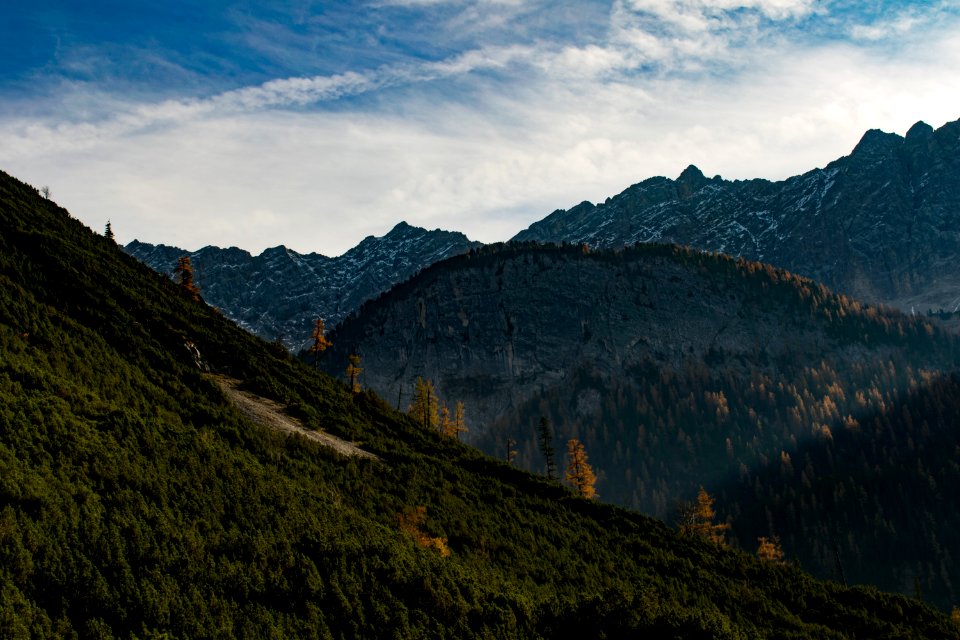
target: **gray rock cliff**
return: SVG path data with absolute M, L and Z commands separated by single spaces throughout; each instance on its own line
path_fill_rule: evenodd
M 958 120 L 936 130 L 920 121 L 904 137 L 875 130 L 868 131 L 849 156 L 785 181 L 708 179 L 691 165 L 675 180 L 659 177 L 644 180 L 602 204 L 582 203 L 568 210 L 559 210 L 515 236 L 517 241 L 586 243 L 597 248 L 625 246 L 638 242 L 671 242 L 767 262 L 827 284 L 831 288 L 869 302 L 882 302 L 905 310 L 960 309 L 960 173 L 960 124 Z
M 383 237 L 370 236 L 341 256 L 333 258 L 314 253 L 300 254 L 282 246 L 271 248 L 256 256 L 237 248 L 205 247 L 193 253 L 165 245 L 152 245 L 134 240 L 124 250 L 161 273 L 171 274 L 178 258 L 183 255 L 190 255 L 197 283 L 205 300 L 246 329 L 268 340 L 280 339 L 291 349 L 298 350 L 308 340 L 316 318 L 323 318 L 329 329 L 365 301 L 441 259 L 464 252 L 478 245 L 459 233 L 438 230 L 430 231 L 401 222 Z

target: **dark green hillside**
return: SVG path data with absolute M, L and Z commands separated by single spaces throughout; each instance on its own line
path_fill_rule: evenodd
M 957 638 L 957 630 L 944 616 L 913 600 L 816 581 L 796 570 L 764 565 L 750 557 L 679 537 L 658 522 L 621 509 L 579 501 L 565 490 L 422 431 L 370 394 L 353 398 L 340 384 L 291 360 L 280 350 L 251 337 L 79 224 L 33 189 L 0 173 L 0 635 L 6 637 L 156 638 L 556 637 L 829 638 Z M 243 380 L 247 389 L 282 403 L 307 425 L 359 442 L 383 462 L 346 458 L 301 438 L 284 436 L 251 423 L 229 404 L 213 379 L 198 369 L 187 343 L 195 346 L 211 370 Z

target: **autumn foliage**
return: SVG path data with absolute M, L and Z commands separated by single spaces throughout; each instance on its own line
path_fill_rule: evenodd
M 725 543 L 724 533 L 730 526 L 725 523 L 714 524 L 715 512 L 713 506 L 715 499 L 707 493 L 701 485 L 695 503 L 683 509 L 681 516 L 680 531 L 684 534 L 698 536 L 718 544 Z
M 421 547 L 434 549 L 443 557 L 448 557 L 451 553 L 447 543 L 447 538 L 431 536 L 424 531 L 426 520 L 426 507 L 421 505 L 414 508 L 408 508 L 398 515 L 398 520 L 400 529 L 415 539 Z
M 580 496 L 587 499 L 593 499 L 597 497 L 595 488 L 596 476 L 588 462 L 584 446 L 578 439 L 569 439 L 567 450 L 568 461 L 565 478 L 577 491 Z
M 779 537 L 775 536 L 771 538 L 763 537 L 758 537 L 758 544 L 757 555 L 760 559 L 777 564 L 784 564 L 784 553 L 780 544 Z
M 178 282 L 182 290 L 189 294 L 194 299 L 199 299 L 199 288 L 194 282 L 194 275 L 190 257 L 185 255 L 180 257 L 174 270 Z
M 315 367 L 318 366 L 319 358 L 321 353 L 333 344 L 326 336 L 325 324 L 323 319 L 319 318 L 315 321 L 315 326 L 311 337 L 313 341 L 313 343 L 308 351 L 313 354 Z

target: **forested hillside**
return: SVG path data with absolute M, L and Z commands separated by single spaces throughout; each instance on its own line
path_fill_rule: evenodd
M 422 429 L 369 393 L 351 394 L 343 385 L 288 358 L 284 351 L 246 334 L 167 279 L 124 255 L 112 242 L 89 231 L 31 188 L 0 173 L 0 630 L 9 638 L 288 637 L 627 637 L 638 633 L 664 637 L 757 638 L 956 637 L 957 629 L 945 616 L 915 600 L 815 581 L 799 571 L 677 534 L 658 522 L 628 511 L 576 498 L 570 490 L 527 474 Z M 270 399 L 306 425 L 355 442 L 381 459 L 347 458 L 303 438 L 274 432 L 251 421 L 232 405 L 208 371 L 240 379 L 244 390 Z
M 441 402 L 465 402 L 469 440 L 491 455 L 505 457 L 509 441 L 519 467 L 545 474 L 547 465 L 537 426 L 543 417 L 552 425 L 556 450 L 573 437 L 583 442 L 598 476 L 597 489 L 603 498 L 671 521 L 702 485 L 717 498 L 717 510 L 742 548 L 753 550 L 759 537 L 779 537 L 788 556 L 825 578 L 844 579 L 922 595 L 946 608 L 958 600 L 959 523 L 952 509 L 958 498 L 960 433 L 953 425 L 960 410 L 952 375 L 958 356 L 958 339 L 925 321 L 835 295 L 820 284 L 773 267 L 667 245 L 641 245 L 619 251 L 593 251 L 580 246 L 509 245 L 482 249 L 437 265 L 366 306 L 334 332 L 326 363 L 335 372 L 354 350 L 365 362 L 364 382 L 405 408 L 417 377 L 433 381 Z

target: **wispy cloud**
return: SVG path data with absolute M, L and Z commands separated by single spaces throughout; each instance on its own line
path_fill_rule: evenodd
M 96 228 L 110 218 L 119 238 L 172 243 L 191 248 L 206 244 L 233 244 L 254 250 L 282 243 L 302 251 L 342 252 L 370 233 L 383 233 L 401 219 L 425 226 L 458 229 L 484 241 L 503 240 L 555 208 L 604 198 L 649 175 L 677 175 L 689 162 L 731 178 L 780 178 L 817 166 L 849 151 L 867 127 L 903 132 L 919 118 L 936 125 L 959 117 L 960 88 L 947 80 L 960 63 L 960 23 L 940 6 L 935 23 L 923 10 L 905 9 L 865 18 L 829 12 L 830 3 L 799 0 L 617 0 L 578 31 L 573 3 L 552 3 L 556 19 L 546 20 L 542 2 L 511 3 L 512 26 L 500 28 L 481 18 L 488 3 L 465 0 L 427 6 L 420 2 L 379 2 L 384 11 L 443 13 L 430 24 L 438 30 L 428 55 L 392 47 L 381 64 L 352 66 L 344 59 L 338 72 L 283 77 L 198 97 L 145 101 L 85 82 L 64 83 L 57 113 L 0 117 L 0 166 L 38 184 L 51 184 L 55 198 Z M 889 56 L 877 55 L 886 35 L 899 29 L 913 38 L 923 29 L 923 47 L 904 39 Z M 483 37 L 484 29 L 500 29 L 496 38 Z

